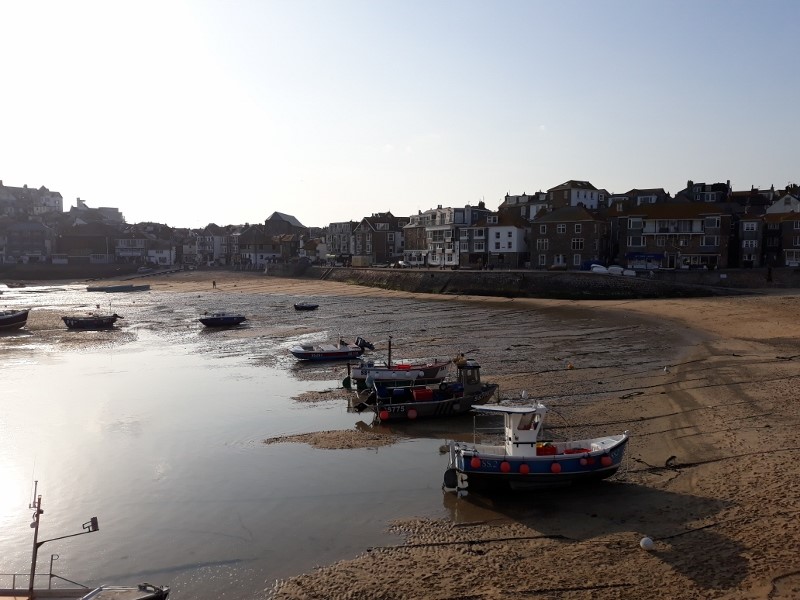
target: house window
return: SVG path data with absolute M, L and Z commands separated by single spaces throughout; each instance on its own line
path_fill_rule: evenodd
M 495 238 L 498 239 L 500 238 L 500 232 L 498 231 L 496 232 L 495 233 Z
M 779 228 L 779 223 L 768 223 L 767 228 L 769 230 L 778 230 Z
M 557 233 L 562 234 L 566 233 L 566 224 L 558 224 L 557 227 Z
M 580 224 L 575 224 L 574 227 L 574 233 L 579 234 L 582 232 L 582 225 Z
M 666 244 L 666 240 L 665 236 L 656 236 L 656 246 L 660 247 L 664 247 Z
M 538 238 L 537 241 L 537 250 L 542 251 L 542 250 L 547 251 L 549 248 L 549 241 L 547 238 L 541 239 L 543 238 Z
M 538 265 L 542 267 L 547 266 L 547 255 L 545 254 L 539 254 L 538 259 Z
M 579 254 L 574 254 L 573 257 L 573 266 L 579 267 L 581 264 L 581 255 Z
M 793 238 L 792 245 L 796 247 L 800 247 L 800 236 L 793 236 Z
M 785 262 L 786 266 L 790 266 L 795 267 L 800 266 L 800 250 L 785 250 Z
M 793 229 L 798 230 L 800 230 L 800 221 L 794 221 L 793 224 Z
M 508 230 L 507 235 L 508 238 L 512 238 L 513 236 L 513 232 Z
M 643 227 L 643 222 L 641 218 L 628 218 L 628 230 L 641 230 Z
M 539 226 L 539 230 L 540 234 L 545 235 L 547 232 L 547 226 L 542 224 L 542 225 Z
M 389 227 L 389 223 L 376 223 L 376 230 L 379 231 L 388 231 Z
M 566 265 L 565 255 L 561 254 L 555 254 L 554 257 L 553 264 L 556 265 Z
M 483 229 L 477 229 L 479 230 L 475 230 L 474 238 L 484 238 L 484 233 L 485 233 Z
M 463 252 L 468 252 L 469 248 L 469 243 L 465 241 L 461 241 L 463 242 L 460 242 L 460 251 Z
M 640 236 L 629 236 L 626 244 L 630 247 L 643 247 L 644 245 L 643 240 L 644 238 Z
M 719 228 L 721 224 L 720 217 L 706 217 L 704 220 L 704 225 L 705 229 L 715 228 Z
M 716 202 L 719 192 L 703 192 L 696 195 L 696 199 L 700 201 L 707 202 Z
M 394 232 L 391 232 L 387 234 L 387 240 L 389 243 L 393 243 L 394 241 Z
M 758 241 L 756 240 L 744 240 L 741 246 L 745 249 L 754 249 L 758 247 Z
M 758 225 L 754 222 L 746 222 L 744 223 L 743 224 L 743 231 L 748 232 L 755 232 L 757 229 L 756 225 Z
M 648 195 L 650 196 L 640 196 L 637 200 L 637 205 L 648 204 L 655 204 L 656 202 L 656 196 L 652 195 Z
M 573 238 L 571 242 L 572 244 L 572 250 L 583 250 L 584 248 L 584 239 L 582 238 Z
M 501 245 L 500 242 L 495 242 L 495 249 L 498 250 L 499 250 Z
M 484 252 L 485 250 L 485 243 L 481 241 L 479 242 L 476 241 L 474 244 L 476 253 L 477 252 Z
M 703 240 L 702 245 L 705 246 L 710 246 L 717 247 L 719 244 L 719 236 L 703 236 Z

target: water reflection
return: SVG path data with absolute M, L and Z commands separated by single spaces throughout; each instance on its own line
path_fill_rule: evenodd
M 340 390 L 346 364 L 300 364 L 287 351 L 297 341 L 319 342 L 359 335 L 373 342 L 393 336 L 395 358 L 413 358 L 413 349 L 426 356 L 454 356 L 465 348 L 475 348 L 485 374 L 531 370 L 523 357 L 510 362 L 505 348 L 531 347 L 542 356 L 536 367 L 543 370 L 574 348 L 596 355 L 596 365 L 662 353 L 666 337 L 631 335 L 616 354 L 583 335 L 561 317 L 551 322 L 535 311 L 509 310 L 510 319 L 497 349 L 486 339 L 486 323 L 502 328 L 503 310 L 405 299 L 318 298 L 320 309 L 311 313 L 293 310 L 294 297 L 254 294 L 194 294 L 160 293 L 114 294 L 90 293 L 78 285 L 3 290 L 4 305 L 35 305 L 25 331 L 0 337 L 4 410 L 0 416 L 0 475 L 4 491 L 0 499 L 0 572 L 26 572 L 30 540 L 28 502 L 33 476 L 48 501 L 42 535 L 50 538 L 69 531 L 85 515 L 97 514 L 103 526 L 95 538 L 58 541 L 59 569 L 68 578 L 88 583 L 136 583 L 142 580 L 171 585 L 174 599 L 251 598 L 276 580 L 361 553 L 368 547 L 399 543 L 387 530 L 390 520 L 419 516 L 461 518 L 471 505 L 443 506 L 441 484 L 448 457 L 439 451 L 446 439 L 472 435 L 473 417 L 375 426 L 370 412 L 355 413 L 340 394 L 319 394 L 315 402 L 298 402 L 303 393 Z M 395 445 L 326 451 L 295 443 L 262 444 L 263 439 L 301 433 L 351 429 L 380 432 L 399 438 Z M 71 332 L 58 322 L 61 315 L 98 305 L 127 317 L 113 332 Z M 248 316 L 245 326 L 217 331 L 204 328 L 196 319 L 213 304 Z M 530 336 L 550 328 L 571 336 Z M 596 325 L 589 319 L 581 326 L 588 330 Z

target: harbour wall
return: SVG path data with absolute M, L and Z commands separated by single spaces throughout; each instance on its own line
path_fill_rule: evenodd
M 635 277 L 593 273 L 582 271 L 488 271 L 364 268 L 310 267 L 302 276 L 366 286 L 420 293 L 559 299 L 615 299 L 700 297 L 743 294 L 771 288 L 800 288 L 800 273 L 791 269 L 773 270 L 767 282 L 767 270 L 750 269 L 721 271 L 660 271 L 651 273 L 640 273 Z

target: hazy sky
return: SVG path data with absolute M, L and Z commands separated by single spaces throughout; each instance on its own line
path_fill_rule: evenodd
M 118 206 L 128 222 L 155 221 L 175 226 L 261 222 L 276 210 L 293 215 L 310 227 L 386 211 L 402 217 L 440 205 L 461 206 L 482 200 L 494 210 L 506 194 L 532 193 L 577 178 L 616 194 L 635 187 L 662 187 L 674 194 L 690 180 L 710 182 L 730 180 L 736 190 L 800 181 L 800 46 L 797 35 L 800 7 L 798 0 L 574 1 L 366 0 L 84 1 L 0 0 L 0 177 L 7 186 L 43 186 L 62 193 L 67 209 L 79 196 L 91 206 Z

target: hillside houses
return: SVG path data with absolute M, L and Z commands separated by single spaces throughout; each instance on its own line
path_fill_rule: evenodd
M 733 190 L 730 181 L 714 183 L 688 181 L 673 197 L 662 188 L 635 188 L 614 194 L 588 181 L 570 180 L 541 192 L 505 195 L 494 211 L 483 200 L 474 205 L 438 206 L 409 216 L 398 216 L 387 210 L 314 228 L 307 227 L 290 214 L 275 211 L 261 223 L 219 226 L 213 223 L 198 229 L 174 228 L 157 223 L 127 224 L 120 210 L 112 207 L 94 208 L 80 198 L 64 213 L 62 195 L 49 189 L 5 186 L 0 180 L 0 263 L 96 264 L 111 263 L 157 265 L 163 267 L 219 267 L 263 270 L 270 264 L 298 261 L 357 266 L 399 265 L 424 268 L 457 269 L 585 269 L 593 263 L 616 264 L 633 269 L 800 267 L 800 188 L 793 184 L 783 188 Z

